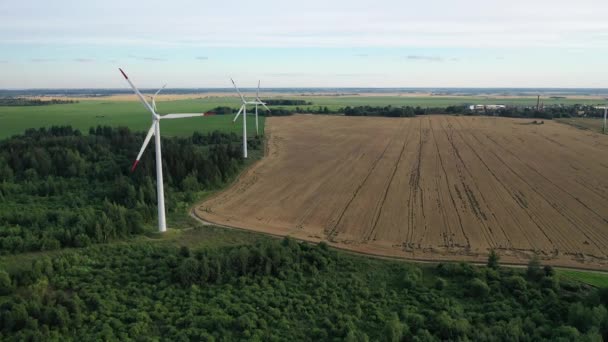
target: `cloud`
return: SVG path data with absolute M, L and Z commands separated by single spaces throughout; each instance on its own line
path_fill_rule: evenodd
M 441 57 L 437 56 L 433 56 L 413 55 L 409 55 L 405 57 L 408 60 L 417 60 L 435 62 L 441 62 L 445 60 Z
M 29 62 L 38 63 L 42 63 L 51 62 L 55 61 L 55 59 L 49 58 L 34 58 L 29 60 L 31 61 Z
M 278 72 L 276 73 L 267 73 L 266 76 L 275 77 L 288 77 L 303 76 L 307 75 L 306 73 L 296 72 Z
M 144 56 L 139 56 L 129 55 L 130 58 L 134 58 L 134 59 L 146 61 L 161 62 L 167 61 L 167 59 L 163 58 L 154 57 Z
M 208 5 L 207 1 L 188 1 L 187 11 L 171 2 L 157 2 L 152 6 L 141 6 L 136 2 L 125 2 L 121 0 L 104 0 L 104 11 L 92 10 L 93 6 L 86 1 L 75 3 L 69 0 L 44 1 L 32 7 L 29 1 L 15 1 L 0 11 L 0 43 L 23 44 L 83 44 L 99 46 L 152 46 L 156 47 L 191 46 L 207 48 L 211 46 L 242 47 L 426 47 L 488 47 L 505 48 L 578 47 L 600 49 L 606 46 L 608 25 L 604 15 L 608 9 L 608 1 L 584 0 L 576 4 L 565 0 L 499 0 L 480 3 L 476 0 L 414 2 L 387 0 L 378 6 L 370 6 L 367 0 L 311 0 L 299 3 L 298 11 L 294 11 L 284 2 L 277 1 L 247 2 Z M 136 30 L 125 32 L 124 25 L 133 24 L 132 14 L 137 11 Z M 251 13 L 256 13 L 256 25 L 234 25 L 251 19 Z M 200 11 L 206 11 L 205 25 L 201 24 Z M 180 25 L 159 25 L 159 22 L 176 23 Z
M 72 60 L 75 62 L 84 63 L 94 62 L 94 59 L 84 58 L 76 58 Z
M 195 57 L 197 60 L 206 60 L 210 59 L 206 56 L 199 56 Z
M 358 77 L 363 76 L 368 74 L 358 73 L 334 73 L 333 76 L 338 77 Z

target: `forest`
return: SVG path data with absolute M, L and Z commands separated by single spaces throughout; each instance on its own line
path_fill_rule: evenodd
M 156 190 L 155 165 L 153 148 L 149 147 L 135 172 L 131 173 L 130 168 L 144 138 L 143 133 L 133 133 L 128 128 L 92 127 L 87 136 L 68 126 L 26 130 L 24 134 L 0 141 L 0 248 L 0 255 L 32 251 L 54 250 L 65 247 L 83 247 L 95 243 L 101 243 L 143 232 L 144 225 L 154 223 L 156 216 Z M 186 138 L 162 138 L 164 180 L 166 192 L 166 207 L 169 212 L 180 210 L 194 201 L 195 193 L 219 188 L 239 172 L 244 162 L 241 155 L 240 138 L 234 134 L 216 132 L 205 135 L 196 133 Z M 262 149 L 259 138 L 251 138 L 249 144 L 249 149 Z
M 256 243 L 223 247 L 199 248 L 147 242 L 100 245 L 37 259 L 13 271 L 0 270 L 0 339 L 18 341 L 73 340 L 152 340 L 160 338 L 177 341 L 228 341 L 235 340 L 268 341 L 334 340 L 347 341 L 428 341 L 453 340 L 500 341 L 600 341 L 608 336 L 608 292 L 580 285 L 559 277 L 551 267 L 542 267 L 536 258 L 524 270 L 501 267 L 497 256 L 490 257 L 487 268 L 463 263 L 440 263 L 434 266 L 420 266 L 395 261 L 377 260 L 335 251 L 324 244 L 314 245 L 283 239 L 264 238 Z

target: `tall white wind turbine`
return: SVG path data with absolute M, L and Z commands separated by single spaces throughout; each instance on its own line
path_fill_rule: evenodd
M 149 104 L 144 97 L 127 76 L 125 72 L 119 68 L 120 71 L 144 106 L 152 115 L 152 124 L 144 140 L 143 144 L 131 170 L 133 172 L 137 166 L 153 134 L 155 138 L 156 169 L 157 179 L 157 195 L 158 217 L 158 224 L 159 232 L 166 232 L 166 225 L 164 195 L 161 150 L 160 127 L 160 120 L 169 119 L 173 119 L 204 116 L 204 113 L 186 113 L 159 115 L 156 111 L 156 107 L 154 97 L 152 99 L 152 105 Z M 160 91 L 159 89 L 154 96 L 156 96 Z
M 259 96 L 260 86 L 260 81 L 258 81 L 258 86 L 256 94 L 256 101 L 262 104 L 265 109 L 269 112 L 270 112 L 270 110 L 266 105 L 266 104 L 262 102 Z M 255 113 L 256 131 L 256 135 L 259 135 L 258 120 L 258 103 L 256 103 L 255 106 Z
M 247 104 L 257 105 L 263 105 L 266 107 L 264 103 L 256 99 L 256 101 L 247 101 L 241 93 L 235 83 L 233 79 L 231 79 L 232 83 L 240 97 L 242 101 L 242 104 L 238 112 L 234 117 L 233 121 L 234 123 L 243 111 L 243 157 L 246 158 L 248 157 L 247 150 L 247 131 L 246 124 Z M 256 111 L 256 119 L 257 117 L 257 109 Z

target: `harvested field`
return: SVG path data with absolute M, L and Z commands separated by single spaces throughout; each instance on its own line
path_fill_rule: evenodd
M 251 168 L 230 188 L 197 206 L 195 214 L 208 222 L 313 241 L 328 241 L 331 245 L 359 252 L 424 260 L 456 260 L 485 261 L 490 249 L 495 249 L 506 263 L 525 263 L 536 252 L 546 264 L 608 270 L 608 137 L 550 121 L 542 125 L 529 124 L 530 120 L 483 117 L 432 116 L 408 118 L 348 117 L 300 115 L 290 117 L 275 117 L 267 119 L 268 148 L 266 157 Z

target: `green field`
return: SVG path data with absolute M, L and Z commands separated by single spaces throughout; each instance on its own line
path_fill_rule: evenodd
M 0 106 L 0 139 L 22 133 L 25 129 L 56 125 L 70 125 L 86 133 L 89 127 L 100 125 L 125 126 L 137 131 L 146 131 L 150 124 L 150 116 L 140 103 L 134 101 L 98 100 L 83 100 L 75 104 L 67 104 L 18 107 Z M 343 107 L 368 105 L 373 106 L 401 106 L 444 107 L 452 105 L 485 104 L 536 105 L 536 98 L 497 98 L 482 96 L 454 96 L 450 97 L 424 96 L 415 97 L 405 96 L 295 96 L 281 95 L 280 98 L 299 99 L 312 103 L 309 107 L 327 106 L 332 111 Z M 204 132 L 219 130 L 240 134 L 242 130 L 241 122 L 233 124 L 230 116 L 216 116 L 212 117 L 163 121 L 161 133 L 165 136 L 190 135 L 195 131 Z M 240 103 L 236 97 L 216 97 L 208 98 L 167 101 L 159 101 L 158 108 L 161 113 L 182 112 L 204 112 L 219 106 L 229 106 L 237 109 Z M 579 99 L 552 99 L 548 98 L 543 100 L 545 105 L 558 104 L 597 104 L 599 100 Z M 248 116 L 248 134 L 254 133 L 254 123 L 252 116 Z M 279 106 L 292 109 L 296 106 Z M 263 127 L 264 122 L 263 117 L 260 123 Z
M 600 288 L 608 288 L 608 273 L 604 273 L 589 271 L 576 271 L 572 270 L 558 269 L 557 272 L 560 276 L 577 281 Z
M 23 133 L 26 129 L 52 126 L 57 125 L 70 125 L 86 134 L 89 128 L 97 125 L 118 126 L 126 126 L 135 131 L 147 131 L 151 123 L 150 115 L 139 102 L 119 101 L 90 101 L 86 100 L 73 104 L 14 107 L 0 106 L 0 138 L 5 138 L 17 134 Z M 194 132 L 210 132 L 216 130 L 241 134 L 242 130 L 242 119 L 232 124 L 232 115 L 218 115 L 201 118 L 192 118 L 162 121 L 161 130 L 163 136 L 177 136 L 190 135 Z M 221 105 L 230 105 L 238 108 L 238 101 L 227 98 L 226 101 L 192 100 L 169 101 L 158 103 L 158 109 L 162 114 L 174 112 L 204 112 Z M 248 133 L 252 135 L 255 131 L 255 120 L 253 116 L 248 115 Z M 263 132 L 264 124 L 264 118 L 260 116 L 260 132 Z

